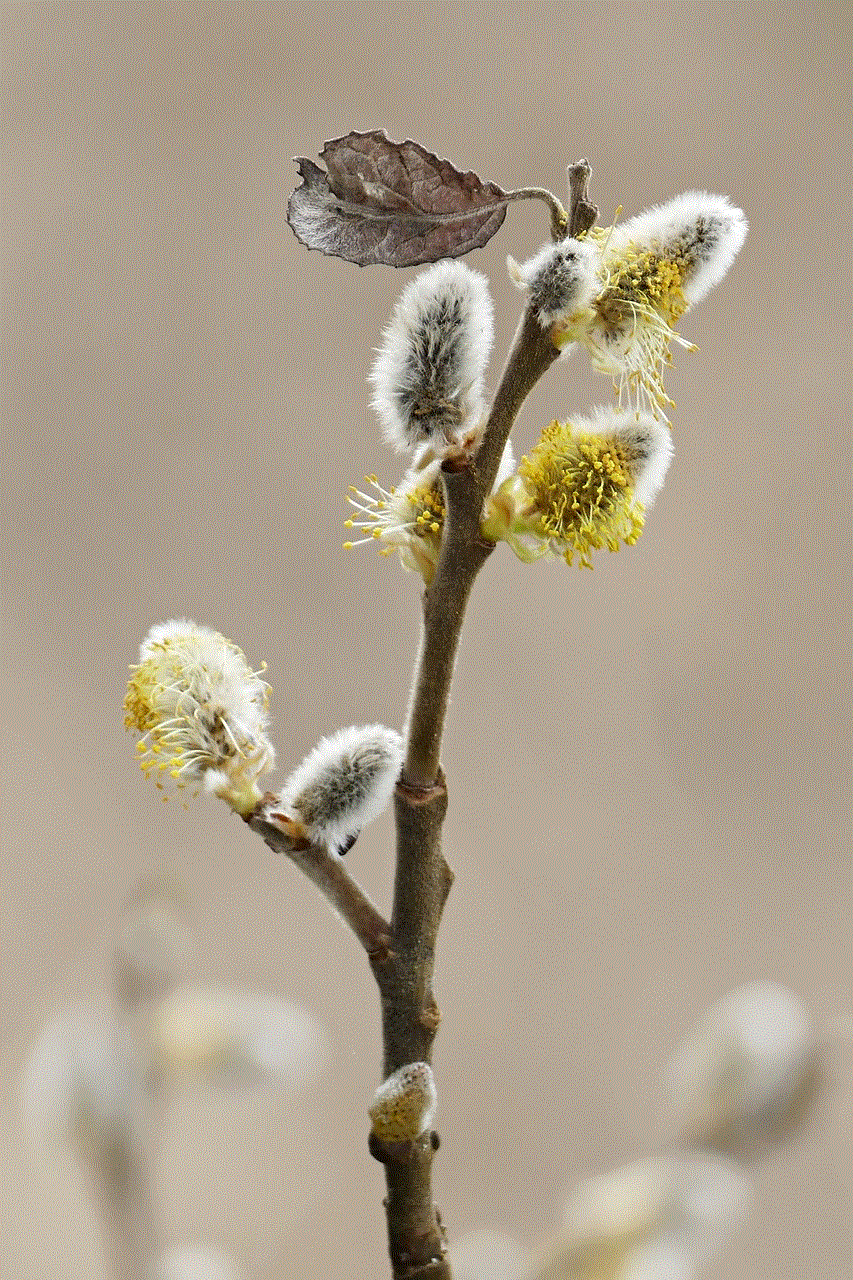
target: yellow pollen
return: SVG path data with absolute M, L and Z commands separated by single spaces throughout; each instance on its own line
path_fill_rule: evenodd
M 613 262 L 609 264 L 605 286 L 593 305 L 604 327 L 616 327 L 632 316 L 636 307 L 652 306 L 671 325 L 684 313 L 686 306 L 682 286 L 685 264 L 676 258 L 666 258 L 651 250 L 639 250 L 630 244 L 621 249 Z
M 590 552 L 605 546 L 614 551 L 622 540 L 630 545 L 637 541 L 643 525 L 642 507 L 633 501 L 633 481 L 630 457 L 622 444 L 614 438 L 572 431 L 570 424 L 555 421 L 543 431 L 541 439 L 530 455 L 522 459 L 519 470 L 537 513 L 542 536 L 550 540 L 571 565 L 576 556 L 582 566 L 591 567 Z

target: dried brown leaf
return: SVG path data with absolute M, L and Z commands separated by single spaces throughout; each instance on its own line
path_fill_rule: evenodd
M 473 172 L 462 172 L 413 141 L 392 142 L 382 129 L 362 133 L 354 132 L 326 143 L 320 157 L 326 164 L 326 171 L 306 157 L 296 160 L 303 183 L 291 195 L 286 216 L 299 241 L 310 248 L 362 265 L 381 264 L 403 267 L 457 257 L 485 244 L 503 223 L 510 196 L 493 183 L 483 183 Z

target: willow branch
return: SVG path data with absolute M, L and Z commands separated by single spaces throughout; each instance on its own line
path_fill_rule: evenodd
M 494 547 L 480 535 L 483 502 L 493 486 L 506 441 L 527 394 L 560 354 L 528 308 L 519 326 L 474 460 L 447 462 L 442 466 L 446 500 L 443 542 L 435 577 L 424 594 L 422 638 L 413 688 L 405 763 L 396 795 L 397 855 L 391 950 L 388 965 L 374 967 L 381 992 L 386 1076 L 408 1062 L 429 1062 L 441 1015 L 432 989 L 436 938 L 453 875 L 441 852 L 441 832 L 447 799 L 439 758 L 457 650 L 468 599 L 477 575 Z M 423 1140 L 400 1149 L 371 1149 L 386 1167 L 389 1248 L 395 1280 L 450 1280 L 441 1217 L 432 1201 L 431 1169 L 436 1143 Z
M 424 594 L 422 638 L 410 710 L 406 758 L 396 794 L 397 860 L 389 964 L 374 969 L 380 989 L 385 1050 L 385 1076 L 408 1062 L 429 1062 L 441 1015 L 433 991 L 434 957 L 439 924 L 453 877 L 441 850 L 441 831 L 448 800 L 440 767 L 440 751 L 456 654 L 467 601 L 477 574 L 493 548 L 479 535 L 483 500 L 493 482 L 505 438 L 530 387 L 558 354 L 548 341 L 547 359 L 540 326 L 526 314 L 516 336 L 476 460 L 456 469 L 446 464 L 443 470 L 446 498 L 443 543 L 435 577 Z M 431 1168 L 435 1146 L 425 1140 L 381 1150 L 370 1148 L 385 1163 L 389 1251 L 394 1280 L 451 1280 L 441 1217 L 432 1199 Z
M 110 1274 L 117 1280 L 150 1280 L 157 1250 L 157 1223 L 147 1161 L 138 1139 L 128 1131 L 115 1133 L 110 1140 L 99 1147 L 90 1172 L 104 1230 L 104 1242 Z
M 442 776 L 431 789 L 411 789 L 401 782 L 396 789 L 397 861 L 392 920 L 392 946 L 384 961 L 373 966 L 380 992 L 384 1043 L 384 1078 L 411 1062 L 431 1062 L 433 1044 L 441 1016 L 433 989 L 434 956 L 438 928 L 454 875 L 441 853 L 441 830 L 448 800 Z M 394 1280 L 451 1280 L 444 1229 L 432 1196 L 431 1169 L 438 1142 L 436 1135 L 427 1132 L 414 1141 L 383 1146 L 372 1134 L 371 1153 L 385 1165 L 387 1195 L 385 1199 L 389 1252 Z
M 588 161 L 583 159 L 568 167 L 567 173 L 570 199 L 569 234 L 573 238 L 589 230 L 594 225 L 598 215 L 598 208 L 588 200 L 588 190 L 591 171 Z
M 381 993 L 386 1077 L 408 1062 L 429 1062 L 441 1015 L 433 991 L 434 955 L 441 917 L 453 877 L 441 851 L 441 832 L 448 798 L 440 765 L 441 746 L 456 655 L 468 599 L 478 573 L 494 547 L 480 533 L 483 504 L 493 486 L 507 439 L 527 394 L 560 354 L 528 308 L 519 326 L 474 460 L 446 460 L 442 470 L 446 498 L 443 543 L 434 579 L 424 593 L 422 639 L 414 678 L 405 762 L 396 793 L 397 857 L 391 948 L 383 964 L 373 964 Z M 425 1135 L 420 1141 L 382 1149 L 374 1140 L 370 1150 L 386 1167 L 389 1248 L 395 1280 L 450 1280 L 443 1227 L 431 1193 L 431 1165 L 437 1145 L 436 1135 Z M 571 206 L 568 216 L 562 209 L 561 236 L 589 229 L 598 213 L 587 199 L 589 167 L 583 160 L 570 169 Z M 557 216 L 552 205 L 553 231 Z
M 108 1126 L 91 1125 L 84 1145 L 86 1173 L 98 1208 L 108 1272 L 116 1280 L 151 1280 L 161 1242 L 161 1225 L 154 1193 L 157 1140 L 161 1117 L 154 1109 L 156 1087 L 148 1053 L 141 1053 L 137 1043 L 134 1049 L 134 1071 L 124 1080 L 135 1094 L 133 1111 L 114 1117 Z M 175 979 L 168 966 L 146 965 L 147 956 L 143 956 L 121 942 L 113 952 L 113 981 L 115 1032 L 128 1047 L 135 1043 L 131 1028 L 140 1011 L 167 993 Z M 122 1069 L 129 1070 L 129 1060 Z
M 388 964 L 380 968 L 374 966 L 382 998 L 385 1078 L 409 1062 L 431 1062 L 432 1046 L 441 1019 L 432 986 L 435 946 L 441 917 L 454 875 L 441 854 L 441 832 L 447 805 L 447 793 L 442 776 L 431 790 L 412 790 L 401 782 L 395 794 L 395 815 L 397 831 L 397 860 L 392 921 L 393 951 Z
M 280 828 L 266 819 L 261 806 L 245 817 L 246 822 L 275 853 L 285 855 L 316 886 L 351 929 L 373 962 L 379 963 L 387 956 L 391 927 L 346 869 L 340 857 L 329 852 L 323 845 L 298 845 Z M 266 795 L 260 805 L 265 807 L 278 797 Z
M 528 309 L 520 322 L 487 422 L 482 442 L 474 462 L 456 470 L 445 465 L 446 512 L 444 538 L 436 574 L 424 597 L 424 626 L 411 706 L 404 780 L 409 786 L 427 788 L 434 784 L 438 774 L 441 744 L 456 654 L 467 601 L 477 574 L 494 546 L 479 536 L 483 502 L 492 488 L 506 441 L 522 404 L 531 389 L 560 354 Z

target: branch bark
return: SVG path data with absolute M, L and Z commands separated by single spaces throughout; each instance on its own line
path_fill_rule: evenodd
M 264 809 L 279 798 L 269 793 L 264 796 L 256 810 L 245 817 L 247 823 L 275 853 L 285 855 L 311 880 L 350 927 L 367 953 L 372 963 L 382 963 L 388 955 L 391 927 L 346 869 L 340 858 L 319 845 L 297 846 L 284 831 L 265 817 Z
M 583 159 L 568 167 L 567 173 L 570 199 L 569 235 L 574 238 L 592 228 L 598 216 L 598 208 L 588 200 L 588 192 L 591 170 L 588 161 Z
M 104 1242 L 110 1275 L 117 1280 L 151 1280 L 159 1241 L 148 1163 L 137 1136 L 127 1132 L 116 1134 L 98 1150 L 90 1171 L 91 1180 L 104 1230 Z

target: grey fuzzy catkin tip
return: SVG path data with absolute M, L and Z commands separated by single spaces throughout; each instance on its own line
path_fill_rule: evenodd
M 385 334 L 371 373 L 374 390 L 372 404 L 381 421 L 387 441 L 402 452 L 427 441 L 440 450 L 459 440 L 478 423 L 483 411 L 483 377 L 493 338 L 492 302 L 485 277 L 457 261 L 443 261 L 421 273 L 404 289 Z
M 588 303 L 594 291 L 598 261 L 596 247 L 590 242 L 568 239 L 558 243 L 544 246 L 533 258 L 521 265 L 509 256 L 507 263 L 510 277 L 518 287 L 529 290 L 531 308 L 541 327 L 547 329 L 556 321 L 564 318 Z
M 287 780 L 280 799 L 280 806 L 292 814 L 302 824 L 309 839 L 339 853 L 345 853 L 364 826 L 380 814 L 388 804 L 401 768 L 403 749 L 402 739 L 396 731 L 379 724 L 345 728 L 321 740 Z
M 744 213 L 725 196 L 698 190 L 686 192 L 633 217 L 616 229 L 610 241 L 608 257 L 616 257 L 626 245 L 649 249 L 676 262 L 680 268 L 683 296 L 688 308 L 700 301 L 723 279 L 743 245 L 748 231 L 748 224 Z

